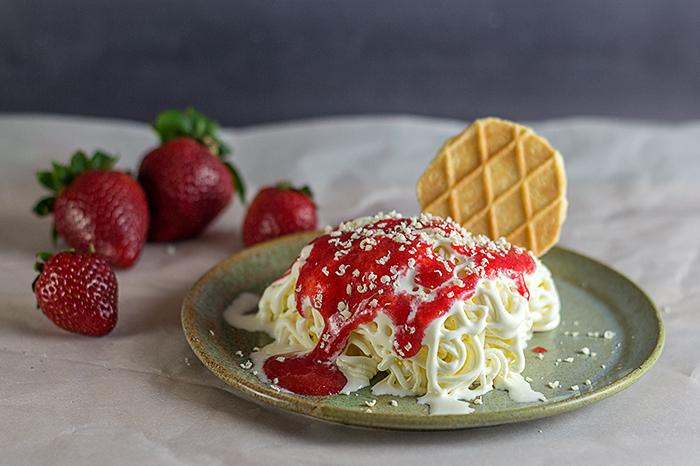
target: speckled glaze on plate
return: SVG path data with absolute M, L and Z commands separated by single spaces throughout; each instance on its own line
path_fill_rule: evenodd
M 415 430 L 455 429 L 508 423 L 540 418 L 576 409 L 612 395 L 634 383 L 649 369 L 660 355 L 664 339 L 663 325 L 659 313 L 647 295 L 628 279 L 603 264 L 564 248 L 554 248 L 542 258 L 552 272 L 562 300 L 562 324 L 554 331 L 535 334 L 529 345 L 530 349 L 540 345 L 549 350 L 541 360 L 529 350 L 524 375 L 533 378 L 532 388 L 545 394 L 549 401 L 533 403 L 514 403 L 505 392 L 495 390 L 483 396 L 483 404 L 474 406 L 475 412 L 464 415 L 429 416 L 427 406 L 417 404 L 415 397 L 373 396 L 368 387 L 354 394 L 323 397 L 310 397 L 276 391 L 241 366 L 254 346 L 263 346 L 271 340 L 267 335 L 235 329 L 225 323 L 221 314 L 239 293 L 247 291 L 259 293 L 291 264 L 303 246 L 317 234 L 312 232 L 290 236 L 258 245 L 233 255 L 215 266 L 194 285 L 184 300 L 182 311 L 182 324 L 187 339 L 195 354 L 214 374 L 232 387 L 234 393 L 259 403 L 330 422 L 367 427 Z M 601 337 L 605 329 L 616 333 L 611 340 Z M 377 399 L 369 414 L 365 402 Z M 546 383 L 559 380 L 560 387 L 552 389 Z M 580 353 L 585 346 L 595 357 Z M 398 400 L 398 406 L 390 406 L 391 399 Z M 588 332 L 600 332 L 601 336 L 589 336 Z M 245 357 L 235 356 L 239 349 Z M 563 360 L 573 356 L 573 363 Z M 578 391 L 569 388 L 578 384 Z

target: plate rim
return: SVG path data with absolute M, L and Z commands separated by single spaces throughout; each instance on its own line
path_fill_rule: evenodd
M 317 230 L 292 234 L 258 244 L 236 252 L 215 264 L 196 281 L 184 298 L 181 310 L 181 323 L 187 341 L 193 352 L 208 370 L 233 389 L 233 394 L 265 406 L 323 421 L 350 426 L 402 430 L 451 430 L 513 423 L 537 419 L 574 410 L 616 394 L 639 380 L 658 360 L 665 342 L 665 330 L 661 313 L 649 295 L 627 276 L 602 262 L 566 247 L 556 246 L 552 248 L 591 262 L 617 275 L 634 288 L 653 311 L 658 330 L 653 350 L 641 363 L 626 375 L 592 391 L 570 398 L 505 410 L 457 415 L 430 416 L 383 413 L 378 416 L 315 403 L 312 398 L 306 399 L 274 390 L 262 385 L 246 383 L 233 371 L 211 357 L 199 337 L 214 338 L 196 331 L 195 300 L 205 285 L 235 262 L 281 244 L 298 242 L 305 240 L 309 241 L 324 232 Z

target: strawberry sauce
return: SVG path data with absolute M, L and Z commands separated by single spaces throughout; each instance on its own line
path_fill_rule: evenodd
M 263 366 L 265 373 L 280 386 L 293 392 L 306 395 L 328 395 L 340 392 L 348 381 L 334 362 L 344 349 L 350 335 L 359 325 L 372 321 L 381 310 L 390 318 L 394 326 L 393 350 L 400 357 L 409 358 L 417 354 L 428 326 L 436 319 L 448 312 L 456 300 L 471 299 L 479 279 L 494 278 L 499 274 L 513 279 L 521 296 L 529 298 L 523 275 L 534 272 L 535 262 L 525 250 L 502 243 L 478 240 L 453 223 L 434 217 L 382 218 L 360 227 L 344 226 L 313 241 L 310 254 L 300 269 L 295 291 L 296 307 L 308 319 L 311 306 L 324 318 L 325 326 L 317 345 L 308 353 L 268 357 Z M 464 258 L 458 260 L 445 258 L 437 252 L 440 243 L 447 245 Z

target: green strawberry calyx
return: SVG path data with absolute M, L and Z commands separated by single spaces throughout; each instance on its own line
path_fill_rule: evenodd
M 313 193 L 310 187 L 306 185 L 299 187 L 295 187 L 291 182 L 287 181 L 279 181 L 275 186 L 276 189 L 284 191 L 293 191 L 304 195 L 313 200 Z
M 38 282 L 39 277 L 43 271 L 46 264 L 53 256 L 53 254 L 48 252 L 40 252 L 36 254 L 36 261 L 34 265 L 34 270 L 38 273 L 31 285 L 33 293 L 35 291 L 37 280 Z
M 161 144 L 180 137 L 187 137 L 195 140 L 206 148 L 214 155 L 220 158 L 231 174 L 234 182 L 234 187 L 241 200 L 245 202 L 246 189 L 242 177 L 237 169 L 227 158 L 232 152 L 231 148 L 220 139 L 218 133 L 220 126 L 218 122 L 191 108 L 182 110 L 178 109 L 166 110 L 160 113 L 153 124 L 154 129 L 160 138 Z

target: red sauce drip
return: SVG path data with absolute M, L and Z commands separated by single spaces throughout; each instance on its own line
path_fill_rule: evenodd
M 318 344 L 308 353 L 268 358 L 263 365 L 265 373 L 280 386 L 298 394 L 313 395 L 337 394 L 348 382 L 334 362 L 344 349 L 350 335 L 359 325 L 373 320 L 380 310 L 392 320 L 394 328 L 394 352 L 403 358 L 410 358 L 419 351 L 427 328 L 433 321 L 448 312 L 455 300 L 466 300 L 472 297 L 478 281 L 501 274 L 514 280 L 521 295 L 528 298 L 529 294 L 524 281 L 524 274 L 534 272 L 535 262 L 525 250 L 514 248 L 493 250 L 482 246 L 452 245 L 456 252 L 470 258 L 473 266 L 455 270 L 455 263 L 440 256 L 434 249 L 435 245 L 417 235 L 422 230 L 430 228 L 443 232 L 446 237 L 455 232 L 462 236 L 461 231 L 456 225 L 437 218 L 415 225 L 416 219 L 390 219 L 381 220 L 353 231 L 337 231 L 314 239 L 312 251 L 299 272 L 296 291 L 296 304 L 301 313 L 311 304 L 323 316 L 325 327 Z M 412 272 L 416 287 L 410 290 L 395 290 L 394 284 Z M 429 293 L 433 299 L 429 301 L 418 292 Z
M 545 348 L 541 346 L 537 346 L 532 349 L 532 352 L 537 353 L 539 354 L 548 352 L 549 351 Z

